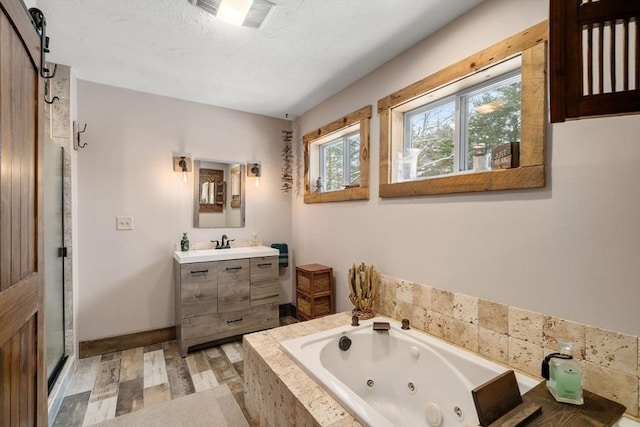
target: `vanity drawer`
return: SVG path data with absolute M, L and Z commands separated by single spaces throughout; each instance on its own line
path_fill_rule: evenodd
M 215 284 L 217 280 L 217 262 L 202 262 L 200 263 L 180 264 L 180 284 L 191 283 L 213 282 Z
M 249 271 L 250 265 L 248 259 L 237 259 L 239 260 L 219 261 L 217 262 L 218 274 L 218 282 L 232 282 L 237 283 L 249 280 Z
M 268 257 L 259 257 L 250 259 L 251 266 L 250 270 L 251 274 L 251 282 L 253 283 L 273 280 L 278 278 L 278 257 L 274 256 L 270 256 Z
M 229 336 L 278 326 L 279 322 L 279 312 L 277 304 L 267 304 L 250 310 L 226 313 L 215 315 L 218 319 L 217 326 L 217 333 L 223 336 Z
M 278 303 L 279 299 L 279 281 L 275 280 L 270 280 L 270 281 L 259 283 L 252 283 L 251 288 L 251 306 L 253 307 L 265 304 Z

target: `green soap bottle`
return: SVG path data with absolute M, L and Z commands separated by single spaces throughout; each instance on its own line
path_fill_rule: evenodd
M 181 243 L 181 251 L 185 252 L 189 251 L 189 247 L 190 245 L 189 240 L 187 236 L 187 232 L 183 233 L 183 236 L 180 243 Z
M 549 378 L 547 382 L 547 387 L 555 399 L 560 402 L 578 405 L 583 404 L 583 370 L 579 362 L 572 358 L 571 354 L 573 343 L 569 341 L 559 341 L 560 351 L 561 357 L 552 357 L 549 361 Z

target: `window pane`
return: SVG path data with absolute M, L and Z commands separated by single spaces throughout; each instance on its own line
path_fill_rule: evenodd
M 359 134 L 355 134 L 346 137 L 346 142 L 348 146 L 348 151 L 349 155 L 348 162 L 348 180 L 347 184 L 358 184 L 360 179 L 360 143 Z
M 403 156 L 399 161 L 398 170 L 398 181 L 402 181 L 445 174 L 454 173 L 454 154 L 455 104 L 453 100 L 434 107 L 423 108 L 407 113 L 405 120 L 408 120 L 408 140 L 405 144 Z
M 488 154 L 494 147 L 507 142 L 520 141 L 521 113 L 521 82 L 520 75 L 508 79 L 497 86 L 493 86 L 482 92 L 473 94 L 467 98 L 467 109 L 466 113 L 467 121 L 467 169 L 472 169 L 473 161 L 473 146 L 485 146 Z
M 337 190 L 342 188 L 344 184 L 344 160 L 343 141 L 342 138 L 336 141 L 325 144 L 321 147 L 323 154 L 324 163 L 323 167 L 324 187 L 325 191 Z

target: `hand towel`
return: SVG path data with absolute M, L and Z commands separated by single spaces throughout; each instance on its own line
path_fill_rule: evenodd
M 271 247 L 279 250 L 280 254 L 279 255 L 279 266 L 282 267 L 287 267 L 288 265 L 288 245 L 285 243 L 273 243 L 275 244 L 271 244 Z

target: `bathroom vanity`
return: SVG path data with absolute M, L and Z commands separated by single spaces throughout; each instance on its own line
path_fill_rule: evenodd
M 197 250 L 185 252 L 174 251 L 175 311 L 177 341 L 181 356 L 186 356 L 189 347 L 249 332 L 275 327 L 279 325 L 279 311 L 278 250 L 263 246 L 237 248 Z

